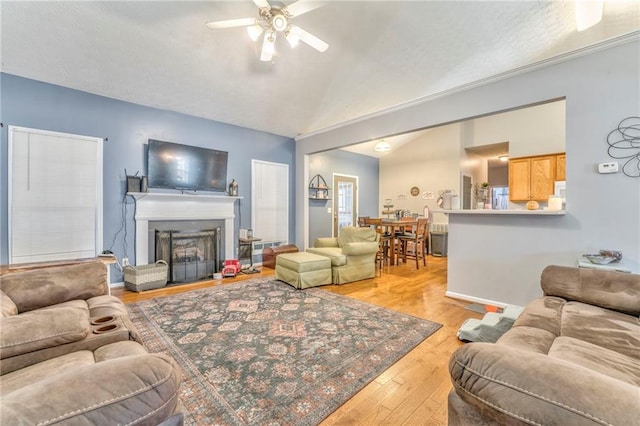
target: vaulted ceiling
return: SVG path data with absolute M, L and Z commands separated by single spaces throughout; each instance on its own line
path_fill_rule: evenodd
M 257 16 L 257 8 L 251 0 L 190 2 L 184 1 L 121 1 L 15 2 L 1 1 L 1 71 L 114 98 L 291 137 L 317 131 L 406 103 L 639 31 L 640 27 L 640 1 L 605 1 L 603 21 L 586 31 L 576 32 L 574 1 L 327 1 L 325 5 L 295 18 L 295 23 L 331 45 L 323 54 L 302 43 L 293 50 L 282 37 L 276 41 L 276 54 L 271 62 L 259 61 L 261 43 L 250 41 L 245 28 L 209 30 L 205 22 Z M 292 4 L 272 1 L 272 5 Z

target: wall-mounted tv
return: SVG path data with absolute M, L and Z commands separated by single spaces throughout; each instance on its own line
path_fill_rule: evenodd
M 228 152 L 149 139 L 147 163 L 148 167 L 148 179 L 149 187 L 199 191 L 226 191 Z

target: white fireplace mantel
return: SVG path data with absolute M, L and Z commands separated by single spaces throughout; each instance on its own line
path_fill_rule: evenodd
M 224 248 L 227 255 L 234 253 L 234 214 L 235 201 L 243 198 L 220 195 L 212 195 L 169 193 L 134 193 L 130 192 L 126 194 L 134 197 L 136 204 L 135 218 L 136 224 L 136 265 L 148 264 L 149 255 L 148 250 L 148 239 L 149 221 L 186 220 L 225 220 L 225 233 Z

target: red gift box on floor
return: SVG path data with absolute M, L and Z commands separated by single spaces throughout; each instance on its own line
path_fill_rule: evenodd
M 241 269 L 241 265 L 239 260 L 237 259 L 229 259 L 231 260 L 226 260 L 224 261 L 224 265 L 222 271 L 222 275 L 225 277 L 234 277 L 239 273 Z

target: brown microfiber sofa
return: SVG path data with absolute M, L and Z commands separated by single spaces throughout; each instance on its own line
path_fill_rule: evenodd
M 375 277 L 376 257 L 378 249 L 379 234 L 372 228 L 346 226 L 341 228 L 339 237 L 335 238 L 329 237 L 315 239 L 314 248 L 307 248 L 307 252 L 328 257 L 331 261 L 333 284 L 341 284 Z
M 97 261 L 63 266 L 13 272 L 0 277 L 0 424 L 93 424 L 178 425 L 182 423 L 182 414 L 178 412 L 178 395 L 181 378 L 179 368 L 170 357 L 160 354 L 148 354 L 139 341 L 138 334 L 130 320 L 126 309 L 120 300 L 108 294 L 105 265 Z
M 495 343 L 471 343 L 459 348 L 450 358 L 449 369 L 454 387 L 449 396 L 449 425 L 636 425 L 640 424 L 640 275 L 608 271 L 557 266 L 547 266 L 542 273 L 540 282 L 545 296 L 529 303 L 512 328 Z

